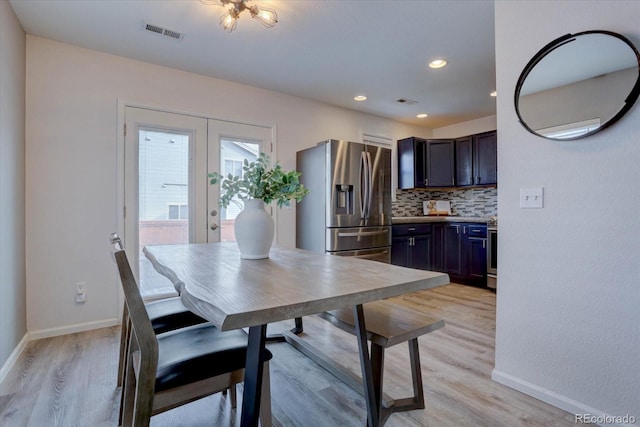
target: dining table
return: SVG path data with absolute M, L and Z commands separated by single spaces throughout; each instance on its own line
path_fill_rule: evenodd
M 271 248 L 268 258 L 256 260 L 242 259 L 235 242 L 145 246 L 143 252 L 157 271 L 171 280 L 186 307 L 224 331 L 248 327 L 248 338 L 241 417 L 241 427 L 257 426 L 260 406 L 264 351 L 268 324 L 353 306 L 368 425 L 372 427 L 380 426 L 380 396 L 376 396 L 368 345 L 365 319 L 362 304 L 443 285 L 449 282 L 448 274 L 407 268 L 370 260 L 323 254 L 276 245 Z

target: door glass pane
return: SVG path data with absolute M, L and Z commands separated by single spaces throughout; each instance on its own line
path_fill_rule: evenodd
M 220 168 L 222 175 L 226 176 L 230 173 L 237 176 L 242 176 L 242 167 L 245 159 L 250 162 L 256 160 L 259 156 L 261 145 L 259 142 L 227 138 L 221 138 L 220 143 Z M 235 241 L 234 224 L 236 216 L 242 211 L 243 207 L 242 201 L 235 197 L 227 208 L 221 208 L 221 236 L 220 234 L 221 241 Z
M 176 244 L 189 242 L 189 223 L 187 214 L 189 201 L 188 175 L 189 165 L 189 135 L 142 129 L 140 133 L 139 142 L 139 222 L 140 246 L 162 244 Z
M 139 239 L 140 281 L 142 294 L 153 298 L 153 294 L 164 292 L 155 288 L 155 284 L 170 285 L 167 281 L 154 280 L 156 273 L 142 252 L 144 246 L 149 245 L 190 243 L 189 226 L 189 135 L 156 130 L 140 129 L 139 134 Z

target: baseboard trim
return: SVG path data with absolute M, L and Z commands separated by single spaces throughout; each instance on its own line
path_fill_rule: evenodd
M 23 337 L 16 347 L 5 362 L 0 369 L 0 385 L 4 381 L 6 377 L 13 367 L 21 354 L 30 340 L 30 337 L 28 331 Z
M 608 419 L 607 418 L 615 419 L 615 417 L 600 410 L 596 409 L 570 398 L 521 379 L 494 369 L 491 375 L 491 379 L 496 382 L 516 390 L 573 414 L 579 414 L 588 415 L 594 418 Z M 627 427 L 630 424 L 619 424 L 608 422 L 599 425 Z
M 118 325 L 120 323 L 118 318 L 114 318 L 110 319 L 106 319 L 98 321 L 89 322 L 67 326 L 40 330 L 29 332 L 29 340 L 33 340 L 58 336 L 85 331 Z

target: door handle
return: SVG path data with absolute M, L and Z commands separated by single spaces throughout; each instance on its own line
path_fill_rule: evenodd
M 219 226 L 215 223 L 213 223 L 210 225 L 210 229 L 212 230 L 216 230 L 218 227 Z

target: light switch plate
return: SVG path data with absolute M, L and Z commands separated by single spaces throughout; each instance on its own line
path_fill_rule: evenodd
M 543 208 L 543 187 L 536 188 L 520 189 L 520 208 Z

